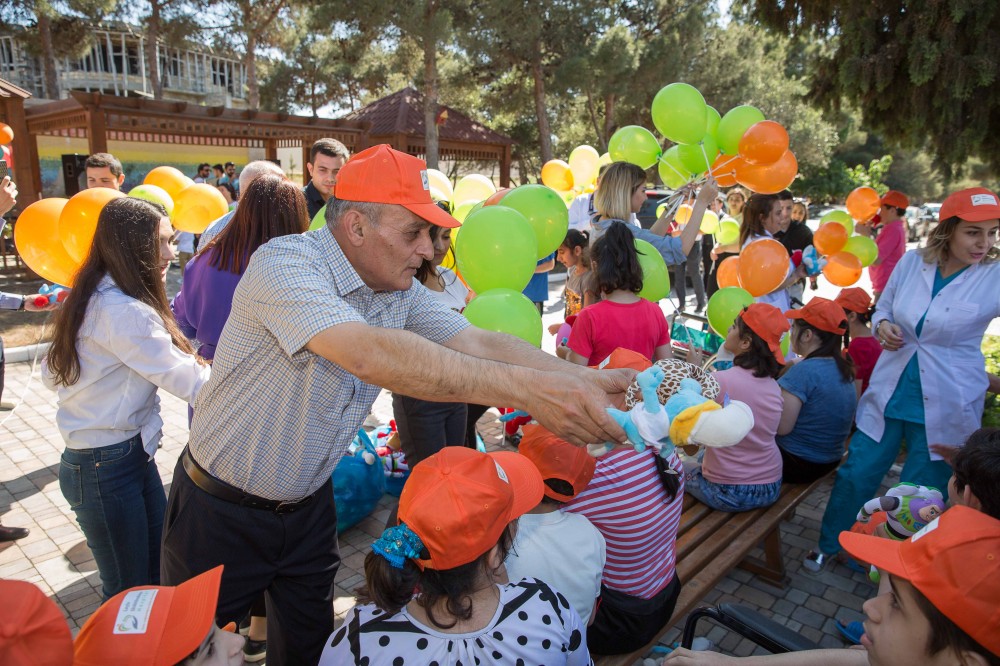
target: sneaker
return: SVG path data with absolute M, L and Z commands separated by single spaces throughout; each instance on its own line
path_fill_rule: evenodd
M 704 637 L 697 637 L 693 639 L 691 650 L 694 651 L 710 651 L 714 650 L 715 646 L 714 642 Z
M 517 432 L 513 434 L 509 434 L 505 432 L 503 440 L 505 445 L 510 446 L 514 448 L 518 448 L 522 437 L 521 433 Z
M 250 629 L 251 617 L 248 613 L 240 622 L 238 626 L 238 632 L 240 635 L 247 636 Z
M 826 566 L 829 560 L 833 559 L 834 556 L 828 555 L 820 551 L 817 550 L 809 552 L 803 562 L 803 567 L 808 573 L 817 574 L 821 573 Z
M 263 661 L 266 657 L 266 641 L 255 641 L 247 638 L 243 651 L 245 661 L 253 663 Z
M 6 401 L 0 401 L 0 411 L 9 411 L 13 410 L 17 406 L 14 402 Z

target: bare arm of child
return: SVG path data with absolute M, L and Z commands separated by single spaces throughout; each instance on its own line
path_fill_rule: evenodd
M 859 646 L 853 648 L 812 650 L 786 653 L 774 655 L 765 655 L 740 658 L 726 656 L 715 652 L 695 652 L 682 648 L 676 650 L 666 657 L 662 663 L 665 666 L 837 666 L 867 666 L 869 663 L 867 651 Z
M 586 366 L 588 365 L 588 358 L 576 353 L 571 349 L 567 347 L 568 353 L 566 360 L 579 365 Z
M 787 435 L 793 430 L 801 409 L 803 403 L 798 397 L 782 389 L 783 404 L 783 408 L 777 431 L 777 435 Z
M 672 351 L 669 343 L 664 345 L 661 345 L 655 348 L 654 352 L 653 361 L 669 359 L 672 357 Z

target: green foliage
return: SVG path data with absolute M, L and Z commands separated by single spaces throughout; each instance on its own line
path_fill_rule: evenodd
M 1000 375 L 1000 336 L 992 335 L 985 335 L 982 344 L 982 349 L 986 362 L 986 372 L 996 375 Z M 996 428 L 1000 427 L 1000 396 L 992 393 L 987 393 L 983 415 L 982 426 Z
M 876 190 L 880 195 L 884 195 L 889 189 L 883 180 L 893 162 L 893 157 L 889 155 L 884 155 L 880 158 L 872 160 L 866 168 L 862 163 L 846 169 L 848 177 L 854 187 L 870 187 Z

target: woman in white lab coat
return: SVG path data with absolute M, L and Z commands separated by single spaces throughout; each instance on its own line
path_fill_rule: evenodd
M 982 338 L 990 321 L 1000 315 L 1000 251 L 995 247 L 1000 219 L 1000 198 L 984 188 L 970 188 L 950 195 L 940 209 L 941 222 L 928 239 L 926 248 L 907 252 L 895 268 L 872 316 L 873 332 L 884 349 L 873 371 L 868 391 L 860 399 L 856 420 L 858 429 L 851 441 L 847 461 L 841 466 L 823 520 L 819 548 L 807 557 L 805 568 L 819 572 L 828 557 L 839 552 L 838 533 L 850 528 L 861 505 L 876 494 L 883 478 L 898 455 L 905 438 L 907 457 L 899 481 L 934 487 L 946 495 L 951 468 L 940 456 L 929 450 L 928 443 L 959 447 L 980 426 L 985 394 L 989 383 L 981 350 Z

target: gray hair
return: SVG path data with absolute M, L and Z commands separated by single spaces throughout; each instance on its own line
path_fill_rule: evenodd
M 326 205 L 325 219 L 328 226 L 332 228 L 336 226 L 347 212 L 353 210 L 360 212 L 367 217 L 373 226 L 378 226 L 383 213 L 391 204 L 368 202 L 359 202 L 341 199 L 330 198 Z
M 240 193 L 245 192 L 251 182 L 262 175 L 269 174 L 285 177 L 285 174 L 277 164 L 266 160 L 257 160 L 249 163 L 243 167 L 239 177 L 239 183 Z

